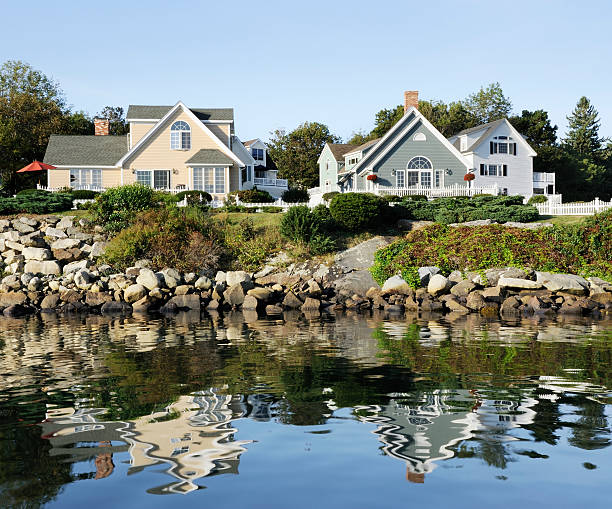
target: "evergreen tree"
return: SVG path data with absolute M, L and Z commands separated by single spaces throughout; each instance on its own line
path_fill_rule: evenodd
M 600 121 L 598 117 L 598 113 L 587 97 L 583 96 L 579 100 L 571 115 L 567 117 L 569 124 L 568 135 L 564 141 L 567 147 L 575 153 L 589 158 L 593 158 L 598 156 L 602 149 L 602 144 L 607 140 L 599 137 Z
M 511 101 L 504 95 L 499 82 L 489 84 L 486 88 L 482 87 L 478 92 L 470 95 L 464 103 L 464 105 L 471 115 L 477 120 L 477 124 L 488 123 L 509 116 L 512 110 L 512 106 Z

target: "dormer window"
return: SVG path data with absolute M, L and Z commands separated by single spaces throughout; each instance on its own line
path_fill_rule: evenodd
M 460 139 L 460 151 L 462 151 L 462 152 L 467 150 L 467 136 L 461 136 Z
M 171 125 L 171 150 L 189 150 L 191 147 L 191 132 L 189 124 L 183 121 L 177 121 Z
M 253 148 L 252 151 L 252 157 L 257 161 L 263 161 L 264 159 L 264 150 L 262 149 Z

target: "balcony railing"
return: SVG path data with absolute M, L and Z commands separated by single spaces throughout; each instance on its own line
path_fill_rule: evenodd
M 535 172 L 533 174 L 533 182 L 554 183 L 555 183 L 555 173 Z
M 254 178 L 254 186 L 264 186 L 273 187 L 288 188 L 288 179 L 261 178 Z

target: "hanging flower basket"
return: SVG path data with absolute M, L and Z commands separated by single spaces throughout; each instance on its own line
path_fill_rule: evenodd
M 473 181 L 475 179 L 475 175 L 472 173 L 468 173 L 466 174 L 465 174 L 463 179 L 468 182 L 471 181 Z
M 366 180 L 372 181 L 376 181 L 377 179 L 377 175 L 375 174 L 371 174 L 366 177 L 368 179 Z

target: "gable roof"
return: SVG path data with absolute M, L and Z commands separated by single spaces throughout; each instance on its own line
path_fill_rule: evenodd
M 246 165 L 215 135 L 211 131 L 204 123 L 200 122 L 193 112 L 183 103 L 179 101 L 138 141 L 116 164 L 121 166 L 126 160 L 130 158 L 143 147 L 148 140 L 164 125 L 165 121 L 171 117 L 175 112 L 181 109 L 193 120 L 195 125 L 205 132 L 218 146 L 220 151 L 225 154 L 241 167 Z
M 512 132 L 515 134 L 517 141 L 522 143 L 522 145 L 526 147 L 529 155 L 533 156 L 537 155 L 536 153 L 523 136 L 506 118 L 502 118 L 495 121 L 480 125 L 472 128 L 466 129 L 450 137 L 448 141 L 453 140 L 452 143 L 457 149 L 460 149 L 460 136 L 478 132 L 482 130 L 483 132 L 475 142 L 461 152 L 465 154 L 466 153 L 472 152 L 492 135 L 495 130 L 502 124 L 507 124 Z
M 383 155 L 394 146 L 393 142 L 384 149 L 381 149 L 385 142 L 393 136 L 398 130 L 402 134 L 410 129 L 419 122 L 429 131 L 467 168 L 469 167 L 467 162 L 461 153 L 428 121 L 426 117 L 419 112 L 416 108 L 412 106 L 407 110 L 402 118 L 380 139 L 371 141 L 377 142 L 370 152 L 366 155 L 353 167 L 349 173 L 355 172 L 357 174 L 365 171 L 367 166 L 365 163 L 371 162 L 373 157 L 379 152 Z M 405 127 L 404 131 L 400 130 Z
M 128 151 L 128 139 L 126 135 L 119 136 L 71 135 L 52 135 L 49 140 L 43 161 L 54 166 L 116 166 L 117 161 Z
M 244 146 L 248 146 L 252 144 L 257 141 L 258 141 L 258 138 L 254 139 L 253 139 L 245 141 L 243 143 Z
M 202 149 L 197 152 L 190 158 L 186 162 L 187 165 L 204 164 L 217 164 L 225 166 L 234 164 L 234 160 L 228 157 L 220 151 L 215 149 Z
M 327 143 L 336 161 L 344 161 L 344 154 L 348 153 L 357 148 L 357 146 L 352 144 L 337 144 Z
M 127 120 L 158 120 L 164 117 L 174 106 L 139 105 L 129 105 L 126 117 Z M 233 108 L 190 108 L 190 111 L 200 120 L 219 120 L 234 121 L 234 113 Z

